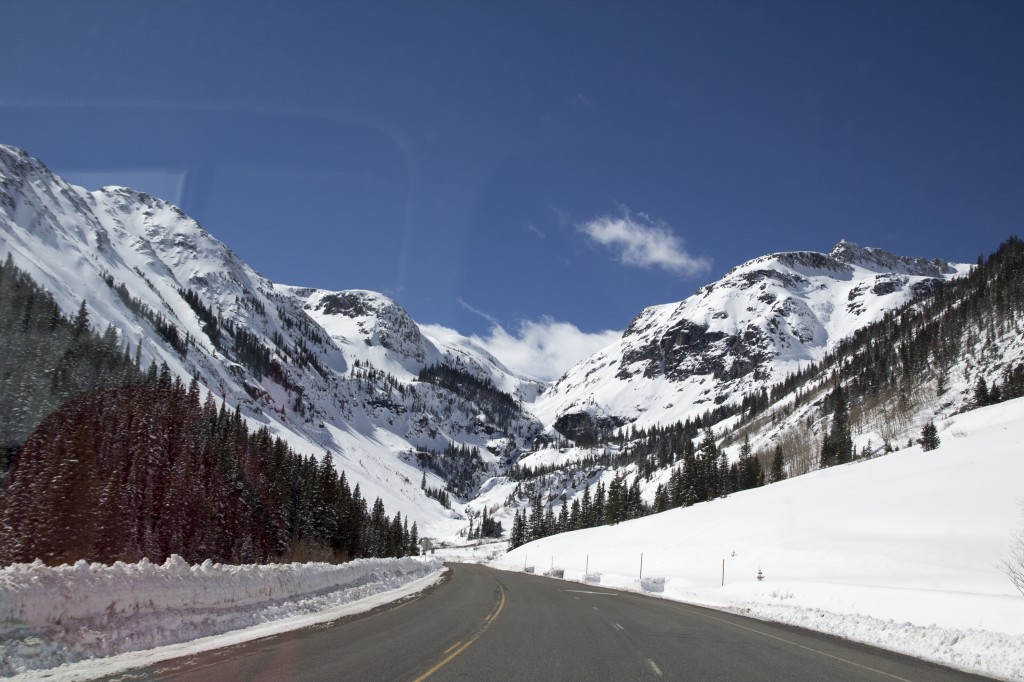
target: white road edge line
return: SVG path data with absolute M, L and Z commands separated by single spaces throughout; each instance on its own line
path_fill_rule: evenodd
M 660 677 L 664 676 L 662 672 L 655 662 L 651 659 L 647 659 L 647 662 L 653 671 L 656 676 Z
M 780 637 L 749 627 L 722 618 L 718 618 L 696 610 L 695 614 L 711 619 L 779 641 L 847 664 L 903 682 L 911 682 L 911 681 L 893 674 L 851 661 L 847 659 Z
M 585 590 L 565 589 L 560 591 L 564 592 L 582 594 L 602 595 L 607 596 L 619 596 L 617 593 L 597 591 Z

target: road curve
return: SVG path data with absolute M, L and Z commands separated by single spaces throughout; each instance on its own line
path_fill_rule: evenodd
M 472 565 L 454 564 L 446 581 L 413 599 L 339 621 L 163 663 L 152 668 L 135 670 L 108 679 L 317 681 L 324 680 L 394 680 L 442 682 L 448 680 L 670 680 L 792 682 L 799 680 L 887 681 L 900 680 L 938 682 L 986 679 L 893 653 L 809 631 L 646 596 Z

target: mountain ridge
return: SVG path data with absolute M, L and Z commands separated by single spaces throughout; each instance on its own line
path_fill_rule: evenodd
M 423 449 L 441 451 L 451 442 L 482 450 L 484 459 L 498 459 L 487 446 L 509 456 L 501 434 L 480 417 L 480 408 L 443 389 L 423 383 L 415 396 L 416 376 L 429 359 L 443 363 L 447 354 L 429 343 L 404 311 L 381 295 L 371 295 L 377 305 L 364 316 L 365 331 L 355 330 L 349 346 L 337 344 L 303 307 L 307 303 L 259 274 L 177 207 L 140 192 L 114 186 L 91 192 L 68 184 L 22 150 L 0 145 L 0 239 L 4 252 L 51 293 L 66 314 L 73 314 L 85 300 L 93 326 L 114 325 L 125 342 L 137 348 L 143 363 L 165 364 L 184 381 L 197 376 L 205 390 L 239 409 L 254 426 L 266 426 L 302 453 L 322 456 L 326 452 L 360 484 L 367 498 L 382 497 L 387 508 L 420 518 L 423 533 L 447 534 L 460 523 L 461 514 L 427 498 L 419 487 L 424 472 L 407 455 Z M 501 376 L 508 371 L 470 348 L 458 349 L 464 362 L 512 387 L 525 380 Z M 516 440 L 526 440 L 538 427 L 529 416 L 514 420 Z M 360 346 L 380 352 L 372 359 L 345 350 Z M 429 486 L 442 489 L 450 482 L 428 472 Z M 373 365 L 405 372 L 399 382 Z M 354 358 L 366 364 L 357 370 Z
M 594 443 L 628 430 L 679 423 L 724 406 L 734 414 L 743 402 L 816 363 L 859 330 L 972 270 L 971 265 L 903 256 L 842 240 L 829 252 L 776 252 L 747 261 L 682 301 L 646 307 L 617 341 L 571 368 L 550 386 L 515 373 L 485 349 L 458 334 L 428 333 L 389 295 L 358 289 L 334 291 L 275 283 L 260 275 L 179 208 L 141 192 L 114 186 L 92 192 L 69 185 L 22 151 L 0 145 L 0 238 L 4 250 L 53 292 L 66 313 L 73 314 L 85 297 L 94 323 L 113 325 L 146 359 L 164 363 L 181 378 L 197 377 L 206 390 L 239 409 L 254 425 L 266 426 L 301 452 L 331 456 L 368 497 L 381 496 L 387 507 L 418 519 L 423 535 L 447 536 L 465 526 L 466 517 L 431 500 L 420 487 L 458 491 L 455 504 L 496 511 L 510 501 L 510 472 L 516 467 L 552 466 L 585 455 L 572 441 Z
M 553 423 L 590 404 L 621 423 L 653 424 L 683 420 L 713 405 L 736 399 L 760 385 L 767 385 L 824 356 L 837 342 L 891 310 L 932 290 L 936 282 L 966 275 L 972 266 L 919 258 L 903 257 L 843 240 L 827 254 L 809 251 L 781 252 L 756 258 L 732 268 L 722 279 L 705 285 L 683 301 L 646 307 L 629 325 L 620 340 L 572 368 L 541 397 L 537 410 L 545 423 Z M 642 384 L 660 408 L 644 405 Z

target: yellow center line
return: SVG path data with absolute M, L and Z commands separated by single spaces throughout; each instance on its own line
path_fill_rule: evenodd
M 450 652 L 457 647 L 463 643 L 460 641 L 450 647 L 443 652 L 446 654 Z
M 414 682 L 421 682 L 429 677 L 446 665 L 460 654 L 482 636 L 492 622 L 497 618 L 504 606 L 506 598 L 503 587 L 499 584 L 500 595 L 500 600 L 496 607 L 485 620 L 482 628 L 470 639 L 461 645 L 457 644 L 445 651 L 444 653 L 453 652 L 429 670 L 414 680 Z

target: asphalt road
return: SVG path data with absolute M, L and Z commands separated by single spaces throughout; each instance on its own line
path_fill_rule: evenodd
M 328 624 L 164 663 L 110 679 L 315 681 L 336 680 L 496 680 L 656 680 L 859 681 L 908 680 L 934 682 L 986 679 L 829 636 L 660 599 L 472 565 L 452 564 L 449 580 L 410 600 Z

